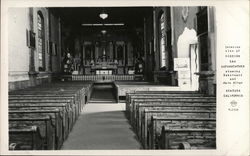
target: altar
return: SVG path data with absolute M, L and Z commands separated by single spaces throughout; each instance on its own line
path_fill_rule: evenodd
M 100 65 L 91 66 L 91 69 L 94 74 L 99 75 L 109 75 L 116 74 L 117 72 L 117 66 L 115 65 L 104 65 L 100 64 Z
M 113 71 L 111 70 L 102 70 L 98 69 L 100 70 L 96 70 L 96 75 L 112 75 L 113 73 Z
M 132 73 L 128 71 L 134 70 L 133 48 L 133 47 L 130 41 L 112 41 L 105 39 L 107 38 L 102 38 L 101 40 L 93 41 L 85 41 L 83 42 L 81 58 L 82 70 L 82 74 L 87 75 L 123 75 L 130 74 Z

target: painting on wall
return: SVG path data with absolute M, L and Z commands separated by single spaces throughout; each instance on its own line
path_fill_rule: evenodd
M 35 39 L 36 34 L 30 30 L 26 30 L 26 42 L 28 47 L 31 48 L 35 48 L 36 47 L 35 44 L 36 44 Z

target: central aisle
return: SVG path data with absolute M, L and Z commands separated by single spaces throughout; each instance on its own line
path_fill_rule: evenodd
M 120 150 L 141 149 L 141 144 L 137 141 L 136 136 L 126 118 L 124 113 L 125 107 L 125 103 L 103 103 L 101 104 L 88 104 L 84 107 L 84 111 L 82 113 L 79 117 L 67 139 L 62 146 L 62 150 L 109 150 L 113 149 L 116 150 Z

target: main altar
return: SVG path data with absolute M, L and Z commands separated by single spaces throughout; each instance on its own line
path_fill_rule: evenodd
M 102 61 L 101 62 L 97 62 L 96 64 L 91 65 L 91 70 L 93 74 L 98 75 L 108 75 L 117 74 L 117 68 L 118 70 L 117 63 L 112 61 L 113 62 Z
M 124 75 L 133 74 L 135 69 L 134 68 L 134 61 L 132 52 L 133 50 L 132 46 L 130 42 L 120 41 L 101 41 L 97 42 L 85 41 L 83 45 L 82 60 L 83 67 L 83 71 L 82 74 L 85 75 Z

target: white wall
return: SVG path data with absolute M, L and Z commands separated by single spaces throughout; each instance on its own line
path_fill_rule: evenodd
M 26 44 L 26 29 L 29 29 L 29 25 L 28 8 L 10 8 L 8 11 L 8 54 L 9 68 L 8 66 L 9 72 L 9 82 L 27 80 L 29 79 L 28 75 L 29 67 L 29 49 Z
M 197 35 L 195 34 L 197 34 L 195 30 L 194 29 L 190 29 L 186 27 L 185 27 L 182 34 L 178 37 L 177 44 L 177 57 L 180 58 L 189 58 L 190 49 L 189 49 L 190 44 L 196 44 L 198 41 Z

